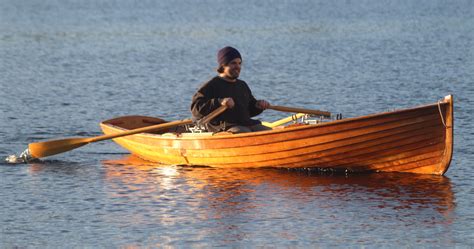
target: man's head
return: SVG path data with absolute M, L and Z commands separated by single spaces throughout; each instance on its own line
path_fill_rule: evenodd
M 227 46 L 219 50 L 217 56 L 217 61 L 219 66 L 217 70 L 219 73 L 230 79 L 236 79 L 239 77 L 241 68 L 242 58 L 239 52 L 235 48 Z

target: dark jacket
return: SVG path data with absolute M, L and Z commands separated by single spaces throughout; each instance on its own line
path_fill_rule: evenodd
M 193 119 L 198 120 L 204 117 L 219 107 L 223 98 L 231 97 L 236 105 L 232 108 L 227 110 L 214 119 L 208 126 L 210 131 L 215 131 L 226 130 L 234 126 L 239 125 L 249 126 L 262 123 L 259 121 L 250 118 L 263 112 L 263 110 L 256 107 L 255 105 L 257 101 L 252 94 L 251 91 L 246 82 L 239 80 L 235 82 L 229 82 L 217 76 L 202 85 L 195 94 L 192 99 L 191 110 L 193 117 Z

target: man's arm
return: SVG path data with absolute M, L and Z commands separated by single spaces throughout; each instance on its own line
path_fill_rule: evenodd
M 194 95 L 192 99 L 191 107 L 191 111 L 193 116 L 199 119 L 207 115 L 220 106 L 221 106 L 221 102 L 222 100 L 218 98 L 213 98 L 213 92 L 212 88 L 208 82 L 207 84 L 203 85 Z

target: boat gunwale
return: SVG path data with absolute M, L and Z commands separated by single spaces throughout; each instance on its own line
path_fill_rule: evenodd
M 210 132 L 200 133 L 189 133 L 189 135 L 182 135 L 187 133 L 174 134 L 171 136 L 162 136 L 165 134 L 142 133 L 131 135 L 137 137 L 150 137 L 168 140 L 220 140 L 261 136 L 272 134 L 284 133 L 316 128 L 354 122 L 361 120 L 374 119 L 382 116 L 395 115 L 418 110 L 438 107 L 441 105 L 447 105 L 452 104 L 451 95 L 448 95 L 440 102 L 408 108 L 371 114 L 355 117 L 315 124 L 305 125 L 280 129 L 275 129 L 266 131 L 262 131 L 246 133 L 218 135 L 217 136 Z M 125 116 L 107 120 L 100 123 L 101 126 L 106 126 L 115 130 L 126 131 L 131 130 L 109 123 L 115 120 L 119 120 L 120 118 L 131 117 L 154 118 L 154 117 L 135 115 Z M 446 101 L 446 97 L 450 97 L 450 99 Z

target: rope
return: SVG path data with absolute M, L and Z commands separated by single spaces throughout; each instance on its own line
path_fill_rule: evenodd
M 296 124 L 296 122 L 298 119 L 298 118 L 297 114 L 292 114 L 292 122 L 293 120 Z
M 445 122 L 443 114 L 441 108 L 440 103 L 441 105 L 441 100 L 439 100 L 438 103 L 438 108 L 440 115 L 442 123 L 446 129 L 447 127 L 448 129 L 448 127 Z

